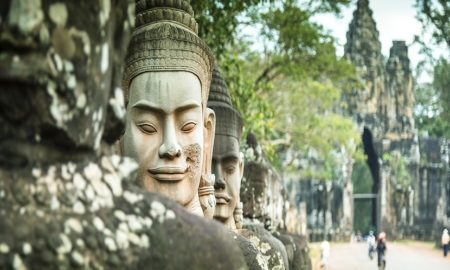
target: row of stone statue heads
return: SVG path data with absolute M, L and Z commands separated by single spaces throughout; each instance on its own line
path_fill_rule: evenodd
M 128 17 L 129 7 L 126 1 L 88 1 L 78 4 L 69 1 L 35 0 L 28 2 L 12 0 L 0 7 L 0 89 L 0 122 L 2 126 L 0 148 L 0 268 L 15 269 L 309 269 L 305 240 L 301 236 L 267 231 L 282 222 L 283 200 L 269 202 L 269 184 L 276 175 L 265 162 L 260 148 L 251 134 L 247 141 L 248 153 L 245 166 L 240 141 L 243 125 L 239 112 L 233 106 L 226 85 L 208 47 L 197 35 L 198 28 L 189 0 L 137 0 L 135 8 L 135 26 Z M 123 134 L 118 133 L 113 118 L 122 118 L 119 77 L 124 94 L 125 130 Z M 119 145 L 121 155 L 106 154 L 107 142 Z M 131 38 L 127 47 L 115 39 L 125 38 L 130 29 Z M 87 14 L 85 19 L 76 18 L 73 14 Z

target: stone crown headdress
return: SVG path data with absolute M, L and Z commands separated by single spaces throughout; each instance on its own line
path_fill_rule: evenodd
M 197 23 L 193 17 L 194 12 L 188 0 L 138 0 L 136 3 L 136 27 L 132 34 L 125 61 L 125 68 L 123 78 L 123 87 L 125 94 L 125 100 L 128 101 L 130 84 L 133 78 L 140 74 L 145 72 L 164 71 L 187 71 L 196 75 L 199 79 L 201 83 L 202 93 L 202 101 L 206 104 L 211 81 L 211 76 L 213 67 L 214 59 L 208 47 L 198 36 L 198 27 Z
M 211 86 L 209 95 L 208 100 L 208 107 L 215 111 L 216 119 L 216 124 L 215 135 L 221 135 L 231 136 L 240 140 L 242 132 L 243 122 L 240 113 L 233 107 L 231 99 L 225 82 L 217 66 L 214 67 Z

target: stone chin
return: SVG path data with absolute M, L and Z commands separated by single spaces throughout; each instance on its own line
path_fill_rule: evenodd
M 143 182 L 143 186 L 147 191 L 159 193 L 175 201 L 181 205 L 186 206 L 193 202 L 197 196 L 197 192 L 200 180 L 200 176 L 192 177 L 186 174 L 181 180 L 177 180 L 161 181 L 156 179 L 147 174 L 146 176 L 140 178 Z
M 223 222 L 230 218 L 232 215 L 232 211 L 230 211 L 230 207 L 229 204 L 216 204 L 214 216 L 214 219 L 216 219 Z
M 217 203 L 215 208 L 214 217 L 214 218 L 223 222 L 233 217 L 233 213 L 236 206 L 236 200 L 229 195 L 227 194 L 215 193 Z

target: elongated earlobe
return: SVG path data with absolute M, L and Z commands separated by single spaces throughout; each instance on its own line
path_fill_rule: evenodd
M 245 163 L 244 159 L 244 155 L 241 151 L 239 154 L 239 164 L 240 174 L 240 178 L 242 181 L 244 170 L 244 163 Z
M 215 115 L 213 110 L 207 108 L 205 109 L 204 128 L 204 132 L 203 159 L 202 176 L 200 181 L 199 190 L 199 196 L 200 202 L 205 218 L 212 219 L 214 214 L 215 206 L 216 202 L 214 194 L 214 179 L 211 175 L 212 156 L 214 143 L 215 131 Z

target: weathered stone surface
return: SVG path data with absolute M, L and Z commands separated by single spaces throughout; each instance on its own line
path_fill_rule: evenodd
M 248 239 L 256 245 L 263 255 L 268 261 L 269 269 L 289 269 L 289 265 L 286 250 L 284 246 L 281 241 L 277 239 L 260 224 L 252 223 L 244 224 L 244 229 L 240 230 L 239 234 Z
M 270 269 L 269 267 L 268 258 L 262 254 L 258 247 L 255 243 L 241 235 L 232 231 L 230 231 L 231 236 L 239 246 L 245 258 L 246 263 L 249 269 L 257 270 Z
M 419 239 L 435 240 L 439 243 L 442 228 L 448 228 L 450 224 L 450 185 L 450 141 L 440 138 L 420 138 L 421 165 L 419 169 L 420 176 L 418 181 L 414 183 L 414 225 L 411 229 L 413 235 Z
M 282 242 L 286 249 L 289 265 L 290 270 L 308 270 L 312 269 L 312 264 L 309 255 L 309 250 L 307 244 L 307 240 L 305 236 L 298 235 L 285 233 L 281 232 L 276 232 L 272 234 Z
M 193 216 L 174 203 L 156 194 L 144 192 L 136 186 L 136 164 L 129 159 L 100 154 L 107 104 L 120 91 L 115 76 L 120 73 L 127 33 L 132 22 L 126 19 L 130 11 L 127 1 L 67 1 L 35 0 L 27 2 L 13 0 L 0 2 L 0 29 L 0 135 L 0 269 L 142 269 L 146 268 L 165 269 L 191 268 L 196 269 L 247 269 L 242 253 L 222 225 Z
M 0 242 L 8 246 L 9 252 L 0 255 L 0 264 L 2 268 L 10 268 L 16 254 L 29 269 L 64 269 L 73 267 L 119 269 L 141 269 L 149 265 L 157 269 L 177 269 L 187 265 L 195 269 L 246 269 L 245 262 L 239 249 L 222 226 L 214 222 L 209 222 L 188 213 L 175 203 L 155 194 L 146 193 L 135 187 L 129 179 L 133 176 L 124 173 L 137 167 L 131 161 L 114 156 L 77 163 L 66 163 L 32 167 L 14 171 L 1 170 L 2 187 L 0 230 Z M 27 247 L 28 253 L 22 250 Z

